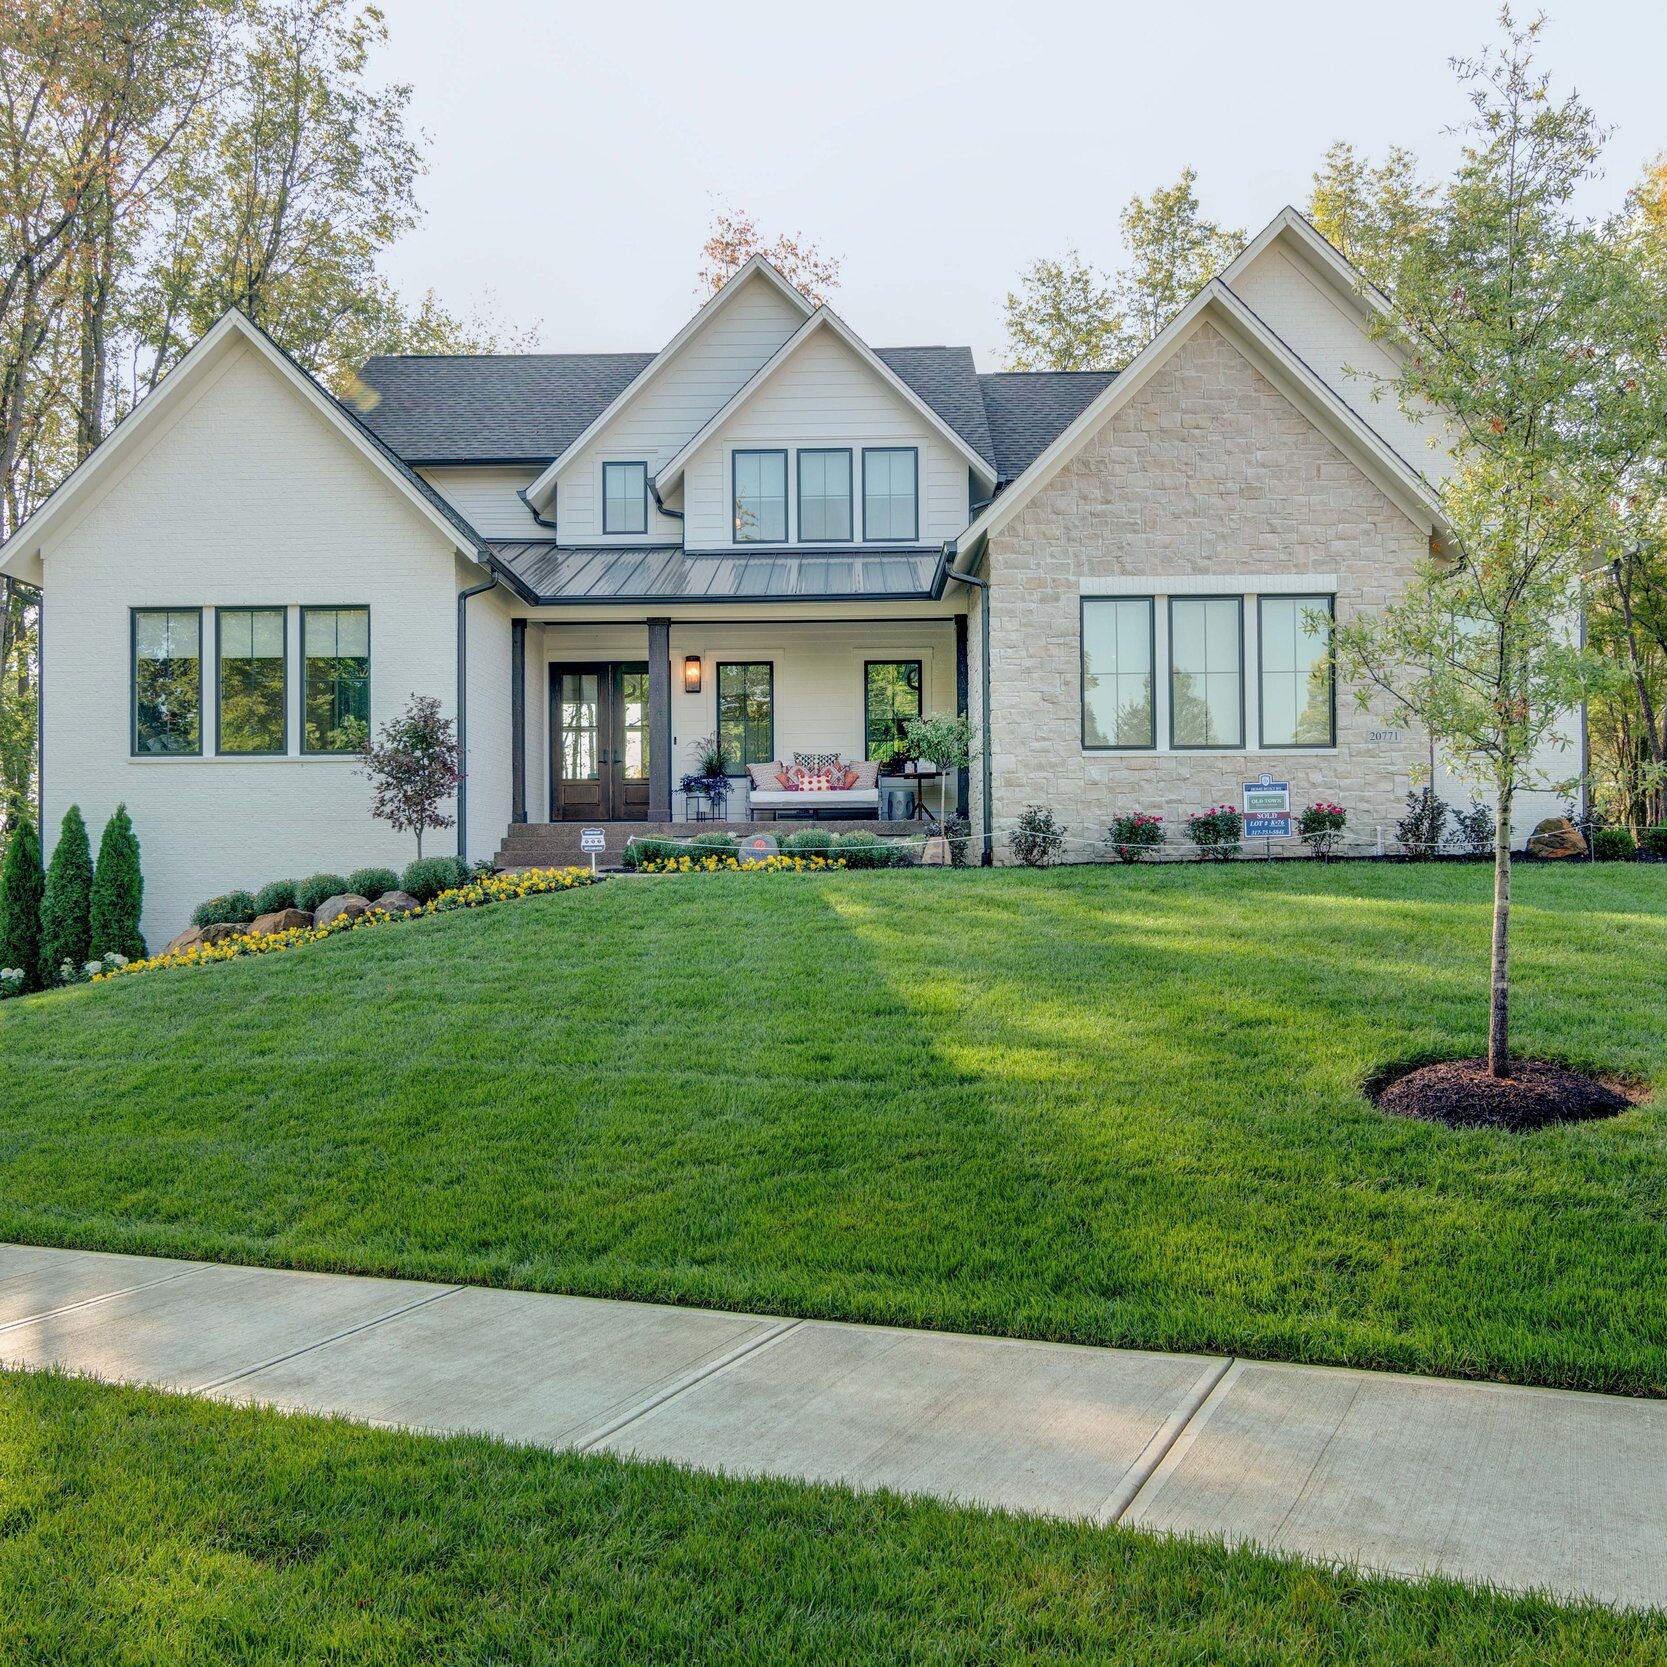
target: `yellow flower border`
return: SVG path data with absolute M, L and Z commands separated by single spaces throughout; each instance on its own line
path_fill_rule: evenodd
M 830 860 L 820 856 L 802 857 L 782 855 L 773 855 L 757 859 L 739 859 L 734 856 L 705 855 L 697 858 L 685 857 L 653 859 L 642 862 L 636 872 L 644 874 L 678 874 L 728 872 L 795 873 L 841 870 L 847 866 L 843 859 Z
M 356 917 L 341 916 L 323 927 L 290 928 L 270 934 L 239 933 L 212 944 L 199 944 L 175 953 L 158 955 L 94 975 L 89 981 L 96 984 L 138 973 L 211 964 L 265 953 L 281 953 L 347 933 L 411 921 L 427 916 L 592 885 L 603 879 L 588 868 L 573 867 L 556 869 L 533 869 L 487 875 L 441 893 L 417 910 L 403 913 L 371 909 Z

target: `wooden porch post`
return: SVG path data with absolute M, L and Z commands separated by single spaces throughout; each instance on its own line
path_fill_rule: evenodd
M 512 821 L 524 824 L 527 820 L 526 795 L 526 714 L 525 663 L 526 619 L 512 619 L 511 675 Z
M 671 667 L 669 645 L 669 617 L 652 617 L 648 619 L 649 725 L 649 746 L 650 778 L 648 820 L 668 823 L 671 819 Z

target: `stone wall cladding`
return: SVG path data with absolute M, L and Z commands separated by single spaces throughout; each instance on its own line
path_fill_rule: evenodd
M 1336 752 L 1109 753 L 1085 751 L 1080 740 L 1080 580 L 1138 575 L 1335 574 L 1339 623 L 1386 604 L 1406 586 L 1428 538 L 1213 327 L 1204 321 L 1147 383 L 1009 524 L 990 539 L 993 706 L 990 738 L 996 861 L 1007 861 L 1006 834 L 1026 804 L 1050 805 L 1069 830 L 1068 854 L 1077 859 L 1108 854 L 1107 826 L 1113 814 L 1137 809 L 1163 814 L 1172 841 L 1184 841 L 1184 815 L 1214 803 L 1239 801 L 1242 782 L 1265 772 L 1292 783 L 1293 810 L 1322 797 L 1348 806 L 1352 837 L 1392 837 L 1415 767 L 1427 761 L 1427 743 L 1380 698 L 1362 712 L 1350 687 L 1338 688 Z M 1399 728 L 1400 742 L 1369 742 L 1373 728 Z

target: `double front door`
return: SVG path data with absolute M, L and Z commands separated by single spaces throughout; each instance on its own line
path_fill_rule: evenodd
M 639 820 L 647 818 L 650 788 L 648 667 L 646 663 L 588 663 L 551 665 L 552 820 Z

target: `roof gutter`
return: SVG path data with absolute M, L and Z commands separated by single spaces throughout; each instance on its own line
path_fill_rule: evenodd
M 980 689 L 981 711 L 980 770 L 982 810 L 981 866 L 993 866 L 992 772 L 990 740 L 991 703 L 990 650 L 990 589 L 988 579 L 957 570 L 954 565 L 957 553 L 956 540 L 948 540 L 943 547 L 942 582 L 958 581 L 983 593 L 980 611 Z
M 532 518 L 536 525 L 552 530 L 556 530 L 558 523 L 554 520 L 546 520 L 532 503 L 527 488 L 517 488 L 516 494 Z
M 495 573 L 490 579 L 457 593 L 457 687 L 456 698 L 458 750 L 462 766 L 457 789 L 457 841 L 459 858 L 467 862 L 467 796 L 468 774 L 467 729 L 467 604 L 470 598 L 496 588 L 500 581 Z
M 686 521 L 685 512 L 666 507 L 655 481 L 651 478 L 647 479 L 648 488 L 658 512 L 663 516 L 677 519 L 681 522 Z

